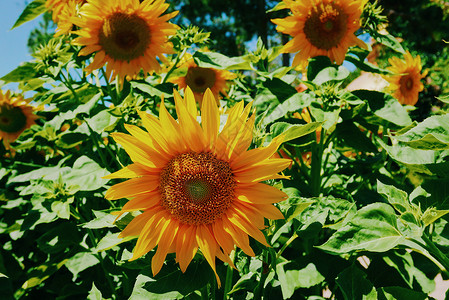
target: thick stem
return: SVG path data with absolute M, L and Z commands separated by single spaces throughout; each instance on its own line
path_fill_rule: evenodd
M 228 265 L 225 282 L 223 294 L 223 300 L 224 300 L 228 299 L 227 295 L 231 289 L 232 285 L 233 271 L 233 267 L 230 265 Z M 235 250 L 230 253 L 230 258 L 232 262 L 234 262 L 235 254 Z

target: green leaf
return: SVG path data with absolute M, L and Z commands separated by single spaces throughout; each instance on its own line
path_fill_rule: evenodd
M 171 88 L 172 90 L 173 86 L 171 83 L 161 84 L 154 85 L 154 84 L 145 83 L 134 81 L 132 81 L 131 84 L 132 87 L 137 89 L 151 96 L 154 96 L 158 98 L 165 97 L 163 98 L 168 98 L 173 97 Z
M 358 211 L 356 215 L 350 220 L 348 224 L 336 231 L 326 243 L 317 247 L 322 250 L 333 253 L 339 254 L 359 250 L 364 250 L 374 252 L 385 252 L 397 246 L 405 241 L 404 237 L 398 229 L 397 224 L 397 217 L 393 209 L 390 205 L 382 203 L 375 203 L 364 207 Z
M 56 213 L 59 218 L 65 219 L 69 219 L 70 217 L 70 203 L 66 201 L 54 201 L 51 205 L 51 210 Z
M 101 133 L 105 131 L 109 131 L 113 130 L 115 126 L 119 119 L 111 114 L 110 112 L 106 110 L 102 110 L 97 114 L 93 117 L 85 120 L 92 130 L 98 133 Z
M 427 226 L 433 223 L 440 218 L 448 213 L 449 213 L 449 210 L 437 210 L 436 208 L 432 207 L 430 208 L 428 208 L 424 213 L 421 219 L 423 222 L 425 226 Z
M 428 299 L 427 295 L 424 293 L 412 290 L 397 286 L 391 286 L 387 287 L 384 287 L 377 289 L 379 300 L 394 300 L 398 299 L 417 300 L 423 300 Z
M 437 99 L 445 103 L 449 103 L 449 94 L 445 95 L 439 97 L 436 97 Z
M 328 56 L 317 56 L 310 59 L 308 64 L 307 71 L 307 78 L 309 81 L 313 81 L 318 74 L 324 69 L 333 65 Z
M 282 103 L 276 106 L 274 110 L 266 116 L 263 120 L 263 127 L 281 118 L 286 116 L 289 112 L 293 112 L 300 111 L 304 108 L 309 106 L 315 98 L 313 96 L 307 93 L 296 93 L 296 91 L 293 95 L 288 98 Z
M 68 260 L 65 264 L 65 265 L 73 275 L 73 280 L 74 282 L 77 278 L 79 273 L 99 263 L 100 262 L 98 258 L 94 255 L 92 253 L 86 252 L 79 252 Z
M 345 60 L 352 63 L 353 64 L 358 68 L 363 71 L 372 73 L 385 74 L 389 74 L 390 72 L 384 69 L 380 68 L 379 67 L 368 62 L 352 56 L 350 55 L 346 55 Z
M 231 70 L 252 70 L 251 63 L 246 56 L 231 57 L 231 58 L 219 53 L 213 52 L 196 52 L 193 56 L 194 61 L 199 67 L 208 68 L 222 69 Z
M 415 127 L 400 135 L 395 136 L 395 140 L 396 139 L 405 143 L 412 148 L 428 150 L 436 150 L 449 149 L 449 114 L 437 116 L 432 116 L 426 119 Z
M 76 160 L 73 166 L 71 171 L 63 176 L 64 180 L 67 185 L 79 186 L 80 190 L 87 191 L 93 191 L 104 186 L 108 180 L 101 178 L 106 175 L 110 173 L 107 170 L 101 167 L 94 161 L 88 157 L 83 155 Z
M 188 267 L 185 273 L 183 273 L 178 269 L 167 271 L 163 268 L 159 274 L 154 277 L 150 275 L 150 271 L 144 271 L 138 275 L 133 291 L 131 295 L 131 299 L 141 300 L 152 299 L 156 300 L 175 299 L 180 299 L 187 296 L 195 291 L 199 290 L 205 286 L 210 282 L 210 277 L 214 276 L 206 260 L 202 260 L 201 262 L 192 261 Z
M 130 237 L 120 238 L 118 237 L 120 233 L 114 233 L 108 232 L 98 243 L 96 247 L 93 251 L 96 252 L 104 251 L 112 248 L 115 246 L 128 241 L 134 239 L 134 237 Z
M 390 34 L 382 35 L 384 34 L 377 34 L 373 35 L 373 37 L 376 41 L 400 53 L 405 54 L 405 51 L 399 42 L 395 37 Z
M 312 82 L 318 85 L 321 85 L 326 82 L 333 81 L 341 81 L 348 77 L 350 73 L 348 69 L 342 66 L 337 67 L 331 66 L 333 67 L 328 67 L 320 71 L 319 72 L 313 80 Z
M 45 7 L 46 0 L 35 0 L 30 3 L 29 3 L 16 21 L 12 28 L 10 29 L 13 29 L 31 20 L 32 20 L 43 13 L 47 10 L 46 5 Z
M 96 287 L 94 283 L 92 283 L 92 287 L 87 297 L 88 300 L 103 300 L 102 294 L 100 290 Z
M 81 227 L 86 228 L 93 229 L 106 228 L 111 228 L 116 227 L 114 224 L 116 217 L 110 213 L 106 213 L 101 211 L 93 211 L 93 212 L 96 217 L 96 218 L 86 223 Z
M 376 153 L 378 151 L 376 146 L 372 143 L 371 139 L 366 136 L 366 134 L 362 133 L 360 129 L 351 121 L 345 121 L 336 125 L 336 134 L 337 138 L 342 140 L 346 146 L 351 147 L 357 151 L 370 152 Z
M 39 249 L 46 253 L 52 254 L 64 251 L 70 246 L 78 245 L 80 241 L 79 233 L 75 223 L 70 223 L 66 221 L 63 223 L 61 223 L 45 233 L 37 239 L 37 244 Z
M 371 111 L 375 116 L 381 119 L 401 127 L 410 125 L 412 122 L 406 109 L 395 98 L 390 95 L 380 92 L 376 91 L 362 90 L 356 90 L 351 92 L 359 98 L 363 100 L 366 100 Z M 371 121 L 376 122 L 376 119 Z
M 283 134 L 285 136 L 284 141 L 285 142 L 304 136 L 308 134 L 316 131 L 322 124 L 322 122 L 314 122 L 303 125 L 296 125 L 284 122 L 278 122 L 273 124 L 270 128 L 270 132 L 272 133 L 273 137 Z
M 306 267 L 299 270 L 284 270 L 284 267 L 289 263 L 287 262 L 283 263 L 278 263 L 276 266 L 276 273 L 278 277 L 281 287 L 283 298 L 286 299 L 290 298 L 294 293 L 295 290 L 299 288 L 308 288 L 319 284 L 324 281 L 325 277 L 322 276 L 313 263 L 309 263 Z
M 341 106 L 331 106 L 326 110 L 325 111 L 321 105 L 315 102 L 310 106 L 310 110 L 312 115 L 315 119 L 315 121 L 324 123 L 321 125 L 324 129 L 328 130 L 335 126 L 337 124 L 341 110 Z
M 388 201 L 398 212 L 403 213 L 407 211 L 411 211 L 411 205 L 408 199 L 408 194 L 405 192 L 391 185 L 388 185 L 384 184 L 378 180 L 377 183 L 377 191 L 379 194 L 383 194 L 387 199 Z
M 336 279 L 336 282 L 343 294 L 345 300 L 360 299 L 373 300 L 377 300 L 377 293 L 372 283 L 367 279 L 367 275 L 356 266 L 354 264 L 341 272 Z
M 28 81 L 34 79 L 37 75 L 36 64 L 34 63 L 26 62 L 7 74 L 1 78 L 0 79 L 6 82 L 17 82 Z
M 449 161 L 446 159 L 449 155 L 449 150 L 437 150 L 439 151 L 415 149 L 400 143 L 393 146 L 386 145 L 380 138 L 375 139 L 387 152 L 390 157 L 396 161 L 405 165 L 413 171 L 430 175 L 436 174 L 442 177 L 449 177 Z

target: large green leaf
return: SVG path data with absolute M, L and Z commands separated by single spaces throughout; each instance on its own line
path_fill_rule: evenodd
M 432 150 L 449 149 L 449 113 L 444 115 L 436 116 L 432 116 L 426 119 L 415 127 L 400 135 L 395 136 L 395 139 L 404 142 L 409 146 L 413 148 L 428 150 Z
M 15 23 L 11 29 L 13 29 L 35 18 L 43 13 L 47 10 L 46 5 L 45 7 L 46 0 L 35 0 L 30 3 L 29 3 L 16 21 Z
M 276 266 L 276 273 L 281 286 L 282 294 L 284 299 L 290 298 L 294 293 L 296 289 L 301 288 L 308 288 L 316 285 L 321 283 L 325 279 L 316 268 L 316 267 L 313 263 L 309 263 L 306 267 L 298 270 L 294 269 L 288 270 L 283 269 L 288 265 L 288 261 L 283 263 L 278 263 Z
M 385 143 L 380 139 L 376 140 L 387 152 L 390 157 L 399 162 L 405 165 L 413 171 L 430 175 L 436 174 L 442 177 L 449 177 L 449 161 L 446 159 L 449 155 L 449 150 L 427 150 L 415 149 L 401 143 L 390 146 Z
M 316 131 L 322 124 L 322 122 L 314 122 L 303 125 L 292 124 L 284 122 L 275 122 L 270 128 L 270 132 L 272 133 L 273 137 L 282 134 L 284 135 L 284 142 L 286 142 L 303 136 Z
M 377 299 L 382 300 L 395 300 L 399 299 L 414 300 L 423 300 L 428 299 L 428 296 L 424 293 L 401 287 L 397 286 L 392 286 L 388 287 L 384 287 L 380 288 L 377 290 L 379 298 Z
M 142 300 L 151 299 L 157 300 L 174 299 L 180 299 L 204 287 L 210 280 L 211 276 L 214 276 L 211 269 L 206 260 L 199 262 L 192 261 L 184 274 L 178 269 L 166 271 L 164 267 L 156 277 L 151 276 L 151 271 L 145 270 L 137 276 L 137 279 L 130 299 Z
M 359 98 L 367 101 L 370 110 L 373 115 L 381 119 L 401 127 L 407 126 L 411 124 L 412 122 L 405 108 L 395 98 L 390 95 L 380 92 L 376 91 L 364 90 L 356 90 L 352 92 L 352 93 Z M 372 121 L 374 122 L 377 120 L 373 119 Z
M 377 183 L 377 191 L 379 194 L 383 194 L 387 199 L 390 204 L 399 212 L 401 213 L 405 213 L 407 211 L 411 211 L 411 205 L 408 199 L 408 197 L 407 193 L 391 185 L 388 185 L 384 184 L 378 180 Z
M 35 78 L 37 74 L 36 68 L 36 64 L 34 63 L 26 62 L 7 74 L 1 78 L 0 79 L 6 82 L 18 82 L 27 81 L 31 80 Z
M 286 116 L 289 112 L 300 112 L 303 108 L 307 107 L 311 104 L 315 97 L 307 93 L 295 93 L 287 99 L 282 103 L 276 106 L 274 110 L 263 119 L 263 127 L 281 118 Z
M 72 257 L 68 260 L 66 261 L 65 265 L 70 271 L 73 275 L 73 280 L 74 282 L 77 278 L 79 273 L 99 263 L 100 262 L 98 258 L 94 255 L 92 253 L 86 252 L 79 252 Z
M 344 122 L 337 124 L 335 133 L 337 138 L 342 140 L 346 146 L 350 146 L 357 151 L 372 152 L 376 153 L 378 151 L 376 146 L 372 143 L 371 139 L 367 137 L 365 133 L 364 133 L 351 121 L 344 121 Z
M 228 57 L 222 54 L 214 52 L 197 52 L 192 56 L 196 64 L 201 67 L 206 68 L 224 69 L 231 70 L 252 70 L 251 63 L 248 58 L 244 56 L 232 57 Z
M 320 85 L 326 82 L 331 81 L 341 81 L 348 77 L 350 73 L 348 69 L 342 66 L 336 67 L 332 66 L 324 69 L 320 71 L 319 72 L 313 80 L 312 82 L 318 85 Z
M 107 170 L 101 167 L 93 160 L 86 156 L 80 156 L 75 162 L 72 168 L 71 172 L 67 173 L 64 177 L 65 183 L 68 185 L 79 186 L 80 190 L 87 191 L 92 191 L 104 186 L 108 180 L 101 178 L 106 175 L 110 173 Z
M 341 272 L 336 279 L 336 282 L 342 292 L 344 299 L 348 300 L 359 299 L 373 300 L 377 300 L 377 293 L 372 283 L 367 279 L 367 275 L 356 266 L 354 264 Z
M 364 207 L 358 211 L 356 215 L 350 220 L 348 224 L 336 231 L 326 243 L 317 247 L 325 251 L 338 254 L 352 252 L 350 251 L 362 250 L 374 252 L 385 252 L 405 242 L 405 238 L 398 229 L 397 222 L 397 216 L 390 205 L 382 203 L 375 203 Z

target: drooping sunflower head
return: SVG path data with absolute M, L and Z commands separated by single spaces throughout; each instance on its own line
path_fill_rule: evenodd
M 14 142 L 24 130 L 32 126 L 35 122 L 34 121 L 39 117 L 33 114 L 34 108 L 28 104 L 29 100 L 24 99 L 22 95 L 12 95 L 10 91 L 4 93 L 0 89 L 0 140 L 2 140 L 6 149 L 10 149 L 10 143 Z
M 414 58 L 408 51 L 404 55 L 405 60 L 395 57 L 389 59 L 390 66 L 385 68 L 393 73 L 393 75 L 383 77 L 390 83 L 388 88 L 398 100 L 402 104 L 413 105 L 417 104 L 419 93 L 425 88 L 420 80 L 426 76 L 426 72 L 421 73 L 422 68 L 421 64 L 421 60 L 419 55 Z
M 249 255 L 255 255 L 249 244 L 249 235 L 263 244 L 267 245 L 262 229 L 264 228 L 264 218 L 278 219 L 284 217 L 273 204 L 286 198 L 285 194 L 277 189 L 260 181 L 287 177 L 277 174 L 290 165 L 290 160 L 272 157 L 283 140 L 281 136 L 277 137 L 266 147 L 247 150 L 251 143 L 255 116 L 249 116 L 251 105 L 244 106 L 243 102 L 236 105 L 228 112 L 227 121 L 220 132 L 220 115 L 212 92 L 208 89 L 204 94 L 201 112 L 201 123 L 197 123 L 198 111 L 193 93 L 187 86 L 184 99 L 175 91 L 175 100 L 178 122 L 170 115 L 162 102 L 158 118 L 146 113 L 139 113 L 146 131 L 131 125 L 125 126 L 130 134 L 116 133 L 112 136 L 129 154 L 134 163 L 106 177 L 108 178 L 132 178 L 109 188 L 106 194 L 106 199 L 113 200 L 123 198 L 131 199 L 121 209 L 120 214 L 132 211 L 142 211 L 121 233 L 121 237 L 138 236 L 132 259 L 137 259 L 157 246 L 157 250 L 152 259 L 153 274 L 158 273 L 168 253 L 174 252 L 183 273 L 199 249 L 214 270 L 216 257 L 232 265 L 229 255 L 236 245 Z
M 194 62 L 193 58 L 190 57 L 179 67 L 188 69 L 185 76 L 174 77 L 168 80 L 176 84 L 180 87 L 178 88 L 185 89 L 188 85 L 195 95 L 196 101 L 201 105 L 204 93 L 207 89 L 211 90 L 219 105 L 219 97 L 220 93 L 226 95 L 229 81 L 236 78 L 236 74 L 233 73 L 226 70 L 222 70 L 211 68 L 206 68 L 200 67 Z
M 277 30 L 283 33 L 291 35 L 294 38 L 286 44 L 281 51 L 285 53 L 293 53 L 298 52 L 293 61 L 293 66 L 305 67 L 309 58 L 322 55 L 327 56 L 338 64 L 343 62 L 348 48 L 355 45 L 366 48 L 366 44 L 353 34 L 360 28 L 360 16 L 367 0 L 304 0 L 299 1 L 291 0 L 283 0 L 286 6 L 291 10 L 293 14 L 283 19 L 277 19 L 271 20 L 277 25 Z
M 73 19 L 74 24 L 81 28 L 75 32 L 80 36 L 73 41 L 75 45 L 85 46 L 78 55 L 87 55 L 96 53 L 92 62 L 86 69 L 87 73 L 106 65 L 106 75 L 119 75 L 123 78 L 127 76 L 133 77 L 143 70 L 146 74 L 161 69 L 157 57 L 161 60 L 165 61 L 164 53 L 172 53 L 172 45 L 168 40 L 168 36 L 175 34 L 178 26 L 166 22 L 176 15 L 178 11 L 163 15 L 169 5 L 162 0 L 146 1 L 131 0 L 115 1 L 87 0 L 80 10 L 80 18 Z

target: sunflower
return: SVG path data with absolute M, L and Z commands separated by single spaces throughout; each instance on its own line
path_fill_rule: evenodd
M 95 52 L 94 60 L 85 70 L 89 73 L 106 65 L 106 73 L 108 77 L 118 75 L 123 79 L 126 75 L 133 77 L 139 73 L 142 68 L 145 73 L 150 73 L 161 68 L 156 57 L 165 62 L 166 60 L 162 53 L 173 53 L 173 46 L 168 40 L 168 36 L 176 34 L 177 26 L 166 22 L 177 14 L 177 11 L 161 16 L 170 5 L 161 0 L 148 0 L 140 2 L 136 0 L 106 1 L 98 0 L 88 0 L 80 9 L 80 18 L 74 18 L 73 22 L 81 29 L 74 32 L 79 36 L 72 42 L 76 45 L 85 46 L 78 55 L 88 55 Z
M 405 61 L 397 57 L 393 57 L 388 60 L 391 65 L 392 66 L 385 68 L 390 71 L 395 75 L 385 76 L 384 77 L 391 85 L 387 88 L 393 92 L 393 96 L 396 97 L 401 104 L 413 105 L 417 104 L 419 92 L 423 90 L 423 85 L 421 79 L 426 76 L 426 72 L 421 73 L 422 68 L 421 64 L 421 60 L 419 55 L 414 58 L 408 51 L 404 55 Z
M 29 100 L 20 95 L 12 96 L 9 90 L 5 93 L 0 89 L 0 140 L 3 140 L 3 143 L 6 149 L 10 149 L 10 143 L 15 141 L 21 134 L 24 130 L 32 126 L 35 122 L 34 121 L 39 117 L 33 114 L 34 108 L 28 104 Z
M 305 67 L 309 58 L 317 56 L 327 56 L 338 64 L 342 64 L 344 60 L 347 49 L 351 46 L 357 45 L 363 48 L 367 48 L 366 44 L 353 34 L 360 28 L 360 16 L 367 0 L 303 0 L 299 1 L 289 0 L 283 0 L 284 4 L 291 10 L 292 15 L 282 19 L 272 19 L 273 23 L 277 24 L 277 30 L 283 33 L 291 35 L 294 38 L 286 44 L 280 51 L 284 53 L 291 53 L 298 52 L 295 56 L 293 62 L 293 66 Z
M 55 33 L 55 37 L 65 34 L 69 34 L 73 27 L 73 18 L 79 17 L 79 10 L 86 1 L 82 0 L 68 0 L 61 8 L 57 7 L 58 14 L 53 13 L 53 19 L 57 24 L 58 26 Z
M 228 86 L 228 81 L 236 78 L 236 74 L 233 73 L 226 70 L 222 70 L 211 68 L 207 68 L 199 67 L 194 61 L 192 57 L 191 57 L 183 63 L 179 68 L 186 68 L 187 72 L 185 76 L 174 77 L 169 79 L 170 82 L 177 84 L 179 88 L 184 89 L 188 86 L 192 90 L 196 100 L 201 106 L 204 92 L 208 89 L 211 90 L 218 104 L 219 104 L 219 93 L 226 95 L 226 91 Z
M 139 258 L 157 246 L 157 250 L 152 259 L 152 271 L 154 275 L 159 272 L 168 253 L 175 252 L 180 269 L 184 272 L 199 248 L 214 271 L 220 286 L 220 281 L 216 272 L 215 256 L 233 266 L 229 255 L 236 245 L 249 255 L 254 256 L 248 235 L 268 247 L 264 234 L 260 230 L 264 228 L 264 217 L 275 219 L 283 218 L 282 213 L 272 204 L 284 200 L 287 194 L 259 181 L 288 177 L 277 173 L 290 166 L 291 160 L 279 158 L 271 158 L 282 142 L 283 136 L 275 137 L 267 147 L 246 150 L 251 145 L 255 114 L 248 118 L 251 108 L 251 104 L 244 107 L 243 101 L 234 106 L 228 114 L 226 123 L 220 133 L 220 115 L 212 91 L 206 90 L 202 104 L 201 125 L 197 122 L 198 112 L 193 92 L 186 87 L 184 100 L 175 90 L 175 102 L 178 122 L 173 119 L 162 102 L 158 119 L 150 114 L 139 113 L 146 131 L 131 125 L 125 126 L 130 134 L 114 133 L 113 138 L 123 146 L 134 163 L 110 175 L 105 178 L 132 178 L 109 188 L 105 196 L 108 200 L 124 198 L 132 199 L 124 205 L 119 214 L 132 211 L 143 211 L 130 222 L 120 235 L 122 237 L 139 236 L 131 260 Z

